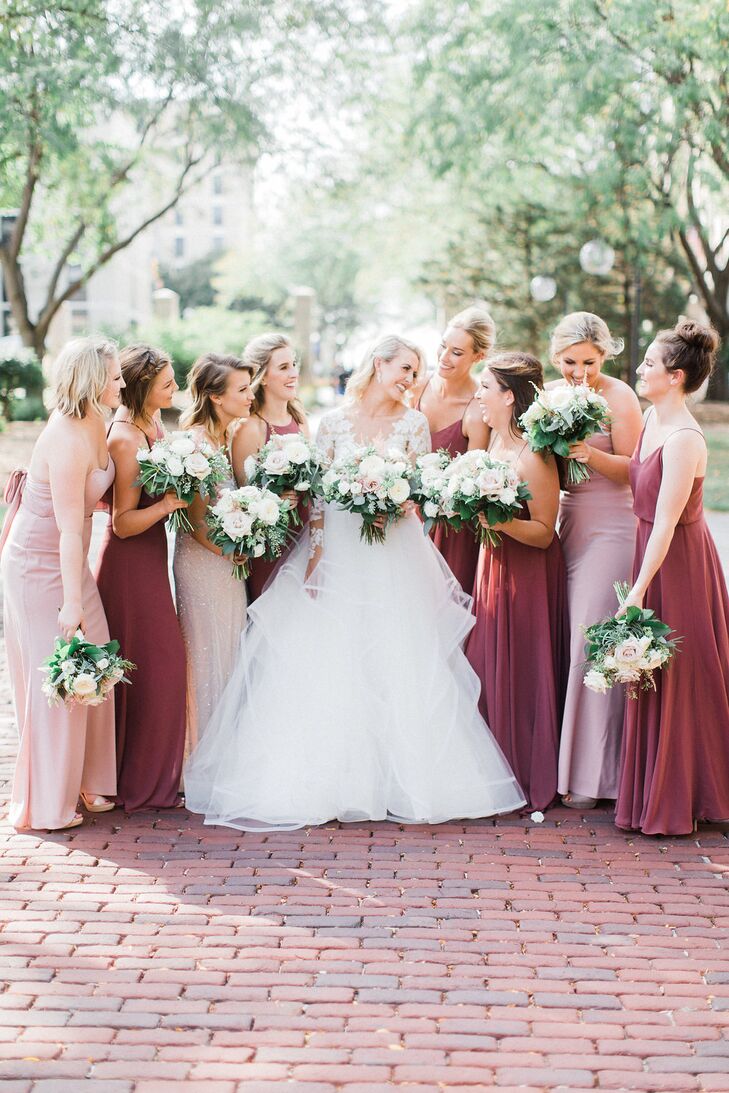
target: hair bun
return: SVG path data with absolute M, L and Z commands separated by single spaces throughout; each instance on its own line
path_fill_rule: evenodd
M 681 319 L 675 328 L 675 334 L 690 347 L 701 352 L 713 354 L 717 351 L 720 341 L 718 334 L 713 328 L 689 319 Z

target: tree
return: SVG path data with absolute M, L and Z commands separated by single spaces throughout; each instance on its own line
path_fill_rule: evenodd
M 315 114 L 316 97 L 350 69 L 339 63 L 351 33 L 375 31 L 377 4 L 367 12 L 350 0 L 194 0 L 184 5 L 166 5 L 150 0 L 68 0 L 53 6 L 33 0 L 3 0 L 0 10 L 0 201 L 17 212 L 3 221 L 0 258 L 6 293 L 22 341 L 42 356 L 49 327 L 57 312 L 101 267 L 168 211 L 214 167 L 218 152 L 250 162 L 258 154 L 276 98 L 291 93 L 291 73 L 307 69 L 307 91 Z M 23 273 L 24 263 L 40 251 L 49 269 L 43 300 L 35 311 L 29 300 Z

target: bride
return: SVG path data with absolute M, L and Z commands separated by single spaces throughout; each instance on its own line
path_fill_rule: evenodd
M 411 510 L 388 528 L 384 545 L 360 541 L 360 517 L 331 505 L 320 505 L 303 537 L 262 596 L 250 607 L 237 664 L 223 696 L 184 772 L 187 806 L 210 822 L 242 829 L 292 829 L 328 821 L 391 820 L 401 823 L 437 822 L 511 812 L 526 802 L 519 785 L 477 708 L 479 684 L 460 647 L 474 622 L 469 601 Z M 369 443 L 384 451 L 396 448 L 413 461 L 429 449 L 429 429 L 425 415 L 406 406 L 405 397 L 424 362 L 418 347 L 392 335 L 379 341 L 350 380 L 345 404 L 323 416 L 316 441 L 328 460 Z

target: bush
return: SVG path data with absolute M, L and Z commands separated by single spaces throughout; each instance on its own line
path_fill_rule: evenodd
M 47 417 L 47 410 L 41 397 L 35 396 L 18 399 L 12 403 L 12 421 L 29 422 L 43 420 Z
M 16 420 L 16 411 L 20 404 L 35 403 L 36 416 L 46 417 L 42 402 L 42 394 L 44 383 L 42 368 L 33 351 L 29 349 L 20 349 L 4 353 L 0 351 L 0 412 L 7 421 Z M 20 420 L 34 420 L 35 418 L 24 417 Z

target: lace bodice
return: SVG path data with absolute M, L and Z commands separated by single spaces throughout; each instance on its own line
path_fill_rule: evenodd
M 359 447 L 371 445 L 383 454 L 394 447 L 414 461 L 417 457 L 430 451 L 430 433 L 427 418 L 420 411 L 409 409 L 392 423 L 389 433 L 385 434 L 381 432 L 368 436 L 358 431 L 358 412 L 356 407 L 347 405 L 328 412 L 322 417 L 317 435 L 317 446 L 327 459 L 336 459 Z

